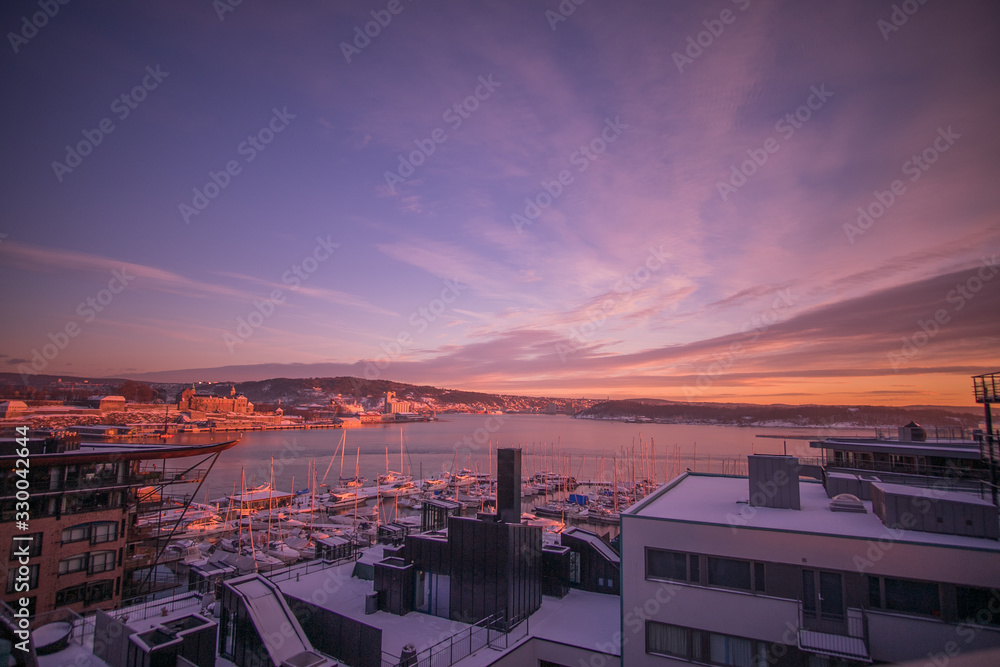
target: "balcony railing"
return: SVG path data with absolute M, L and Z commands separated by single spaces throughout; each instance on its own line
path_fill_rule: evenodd
M 798 640 L 799 648 L 807 652 L 865 662 L 872 662 L 868 645 L 867 621 L 863 608 L 847 608 L 846 615 L 838 618 L 830 615 L 819 616 L 814 612 L 806 611 L 800 602 L 799 609 L 799 625 Z
M 138 472 L 131 472 L 123 475 L 113 472 L 103 472 L 55 478 L 45 477 L 31 479 L 27 491 L 33 496 L 52 494 L 95 491 L 147 486 L 154 486 L 198 482 L 203 479 L 207 471 L 201 469 L 169 468 L 165 470 L 146 470 Z M 0 500 L 9 500 L 15 498 L 17 491 L 16 482 L 19 478 L 9 471 L 0 482 Z

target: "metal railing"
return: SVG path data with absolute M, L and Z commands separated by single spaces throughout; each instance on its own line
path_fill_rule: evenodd
M 866 614 L 862 608 L 846 608 L 846 616 L 841 616 L 838 620 L 817 618 L 816 612 L 809 612 L 804 609 L 804 605 L 799 602 L 799 646 L 807 651 L 819 650 L 823 653 L 829 655 L 835 654 L 843 657 L 871 662 Z M 812 646 L 803 641 L 803 632 L 811 632 L 822 636 L 822 646 Z M 858 649 L 859 640 L 863 645 L 865 654 L 860 656 Z
M 345 563 L 357 561 L 361 557 L 361 552 L 355 551 L 348 555 L 336 559 L 328 560 L 324 559 L 308 560 L 281 568 L 276 569 L 261 574 L 273 582 L 288 580 L 294 576 L 296 577 L 319 571 L 322 571 Z
M 504 612 L 498 612 L 455 634 L 409 656 L 396 656 L 382 651 L 382 667 L 448 667 L 482 649 L 504 650 L 528 635 L 528 616 L 519 617 L 508 624 Z
M 117 609 L 109 613 L 117 617 L 128 616 L 129 621 L 136 621 L 146 619 L 158 615 L 162 615 L 165 608 L 168 614 L 180 608 L 190 607 L 194 613 L 200 608 L 203 596 L 200 592 L 190 591 L 182 594 L 160 599 L 148 600 L 138 602 L 147 596 L 122 601 L 122 605 Z M 128 604 L 134 600 L 135 604 Z

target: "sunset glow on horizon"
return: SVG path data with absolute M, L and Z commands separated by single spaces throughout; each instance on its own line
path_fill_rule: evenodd
M 37 2 L 11 2 L 0 9 L 7 46 L 2 62 L 5 179 L 0 207 L 0 273 L 6 285 L 0 372 L 188 381 L 348 375 L 503 394 L 797 404 L 974 405 L 970 376 L 1000 370 L 1000 80 L 1000 6 L 993 2 L 925 3 L 898 15 L 892 2 L 793 3 L 752 0 L 689 1 L 424 3 L 396 0 L 371 3 L 143 3 L 112 8 L 70 3 L 36 24 Z

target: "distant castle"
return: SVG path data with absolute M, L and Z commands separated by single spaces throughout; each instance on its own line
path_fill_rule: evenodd
M 234 384 L 231 388 L 229 397 L 223 397 L 207 393 L 198 393 L 193 386 L 182 391 L 178 399 L 178 410 L 183 411 L 191 411 L 252 414 L 255 406 L 243 395 L 237 395 Z

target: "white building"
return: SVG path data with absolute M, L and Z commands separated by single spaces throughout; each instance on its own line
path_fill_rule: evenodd
M 869 480 L 871 502 L 840 495 L 834 504 L 821 483 L 799 479 L 796 459 L 787 456 L 750 456 L 750 478 L 687 473 L 622 513 L 622 663 L 628 665 L 666 665 L 693 662 L 726 665 L 842 665 L 921 660 L 940 665 L 952 656 L 1000 646 L 1000 550 L 996 507 L 976 496 L 931 488 L 919 489 Z

